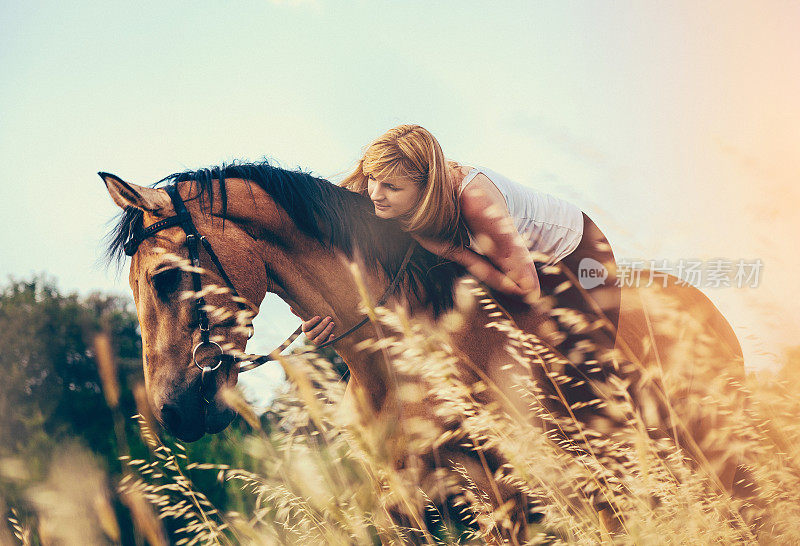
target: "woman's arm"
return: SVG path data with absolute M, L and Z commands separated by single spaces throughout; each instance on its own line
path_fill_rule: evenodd
M 535 265 L 527 246 L 515 227 L 509 214 L 505 200 L 495 185 L 484 174 L 478 174 L 465 189 L 461 197 L 461 209 L 464 220 L 480 247 L 480 251 L 493 263 L 497 265 L 506 275 L 528 295 L 537 299 L 540 294 L 540 287 Z

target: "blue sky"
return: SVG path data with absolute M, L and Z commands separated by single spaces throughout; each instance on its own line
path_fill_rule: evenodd
M 795 341 L 800 316 L 788 289 L 800 264 L 792 234 L 800 233 L 799 203 L 800 71 L 800 4 L 731 2 L 320 2 L 30 2 L 5 2 L 0 9 L 0 154 L 4 176 L 0 189 L 0 277 L 23 277 L 42 270 L 56 277 L 62 290 L 128 292 L 126 279 L 99 265 L 102 235 L 116 210 L 95 172 L 110 171 L 133 183 L 148 184 L 172 172 L 238 159 L 273 158 L 286 167 L 301 166 L 333 180 L 352 167 L 363 146 L 390 127 L 407 121 L 424 125 L 438 137 L 448 157 L 494 169 L 532 187 L 572 200 L 592 217 L 608 235 L 619 259 L 762 259 L 765 264 L 758 289 L 705 289 L 734 325 L 754 366 L 769 365 L 772 353 Z M 271 302 L 259 323 L 254 349 L 266 348 L 297 326 L 282 302 Z

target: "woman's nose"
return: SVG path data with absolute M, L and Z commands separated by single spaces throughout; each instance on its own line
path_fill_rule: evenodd
M 379 185 L 375 185 L 375 186 L 370 193 L 370 198 L 374 201 L 378 201 L 382 195 L 382 193 Z

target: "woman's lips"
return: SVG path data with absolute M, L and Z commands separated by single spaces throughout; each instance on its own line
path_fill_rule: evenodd
M 380 205 L 376 203 L 374 203 L 374 206 L 379 209 L 382 210 L 388 209 L 390 207 L 387 205 Z

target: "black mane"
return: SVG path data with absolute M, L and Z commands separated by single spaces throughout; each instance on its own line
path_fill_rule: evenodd
M 395 221 L 375 217 L 370 199 L 299 170 L 291 171 L 271 165 L 266 160 L 256 163 L 235 163 L 172 174 L 155 183 L 153 187 L 192 180 L 197 184 L 203 211 L 207 202 L 210 210 L 215 198 L 221 199 L 223 215 L 227 209 L 227 192 L 225 179 L 240 178 L 257 185 L 269 194 L 275 202 L 285 210 L 301 231 L 325 244 L 339 249 L 352 259 L 357 249 L 368 267 L 381 268 L 390 279 L 397 273 L 407 249 L 413 240 Z M 428 252 L 417 245 L 408 267 L 408 279 L 405 285 L 407 295 L 429 304 L 436 315 L 453 306 L 452 288 L 455 280 L 464 273 L 463 268 Z M 122 262 L 124 256 L 123 245 L 130 235 L 142 228 L 142 212 L 133 208 L 128 208 L 120 214 L 117 224 L 108 235 L 108 261 Z M 212 179 L 220 180 L 220 195 L 214 196 Z

